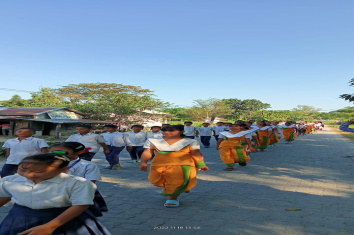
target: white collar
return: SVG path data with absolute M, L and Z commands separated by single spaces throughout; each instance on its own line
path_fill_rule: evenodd
M 172 152 L 180 150 L 187 146 L 193 142 L 197 141 L 196 140 L 187 138 L 184 138 L 176 142 L 171 145 L 168 144 L 163 138 L 159 139 L 150 139 L 149 137 L 148 141 L 152 143 L 159 151 L 170 151 Z

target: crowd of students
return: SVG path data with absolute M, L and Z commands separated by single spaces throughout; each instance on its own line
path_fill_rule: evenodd
M 289 144 L 298 136 L 312 133 L 322 129 L 324 125 L 319 122 L 296 122 L 258 121 L 251 120 L 246 122 L 240 121 L 233 123 L 217 122 L 215 126 L 210 127 L 210 123 L 203 123 L 201 127 L 192 126 L 193 122 L 186 122 L 182 125 L 171 125 L 155 126 L 151 127 L 151 132 L 143 132 L 143 125 L 133 125 L 130 132 L 120 133 L 116 125 L 104 125 L 104 134 L 95 134 L 91 132 L 92 127 L 88 125 L 81 125 L 76 128 L 78 133 L 70 136 L 66 141 L 49 147 L 44 140 L 33 137 L 35 130 L 28 128 L 21 128 L 16 131 L 17 138 L 7 140 L 2 147 L 7 148 L 7 158 L 1 172 L 0 189 L 0 207 L 12 200 L 15 204 L 0 226 L 0 234 L 86 234 L 110 234 L 108 230 L 96 219 L 108 210 L 103 198 L 97 189 L 95 182 L 102 179 L 97 164 L 90 162 L 102 146 L 108 164 L 107 169 L 118 170 L 121 166 L 119 158 L 120 153 L 125 149 L 129 152 L 131 159 L 128 163 L 140 163 L 139 167 L 141 171 L 148 171 L 148 162 L 152 159 L 148 178 L 151 184 L 163 188 L 162 195 L 169 197 L 164 204 L 165 207 L 177 207 L 181 204 L 178 199 L 181 193 L 188 192 L 197 185 L 196 177 L 198 170 L 208 171 L 209 167 L 205 164 L 200 145 L 196 138 L 200 137 L 200 141 L 205 148 L 209 148 L 212 136 L 217 142 L 216 147 L 220 152 L 220 158 L 226 166 L 225 171 L 233 171 L 236 164 L 243 167 L 249 162 L 251 152 L 261 152 L 275 145 L 281 137 Z

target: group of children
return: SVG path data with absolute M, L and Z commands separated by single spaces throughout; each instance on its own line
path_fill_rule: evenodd
M 0 189 L 0 207 L 12 200 L 15 204 L 0 226 L 0 234 L 110 234 L 108 230 L 95 218 L 101 216 L 103 212 L 107 211 L 107 207 L 95 184 L 101 177 L 98 167 L 91 160 L 98 151 L 102 147 L 109 165 L 108 169 L 118 169 L 120 165 L 119 160 L 119 154 L 125 147 L 131 156 L 131 162 L 140 162 L 140 171 L 148 171 L 148 161 L 152 159 L 148 180 L 154 185 L 163 188 L 162 195 L 169 198 L 164 204 L 165 207 L 178 207 L 180 203 L 178 198 L 181 193 L 190 191 L 197 183 L 196 177 L 198 170 L 205 171 L 209 170 L 204 161 L 200 148 L 199 142 L 193 138 L 200 136 L 202 143 L 206 148 L 210 147 L 210 140 L 213 135 L 217 141 L 217 148 L 220 152 L 221 160 L 228 166 L 225 170 L 230 171 L 234 169 L 235 163 L 245 167 L 250 159 L 250 152 L 262 151 L 278 142 L 281 135 L 289 143 L 304 130 L 308 133 L 322 129 L 322 125 L 315 123 L 274 122 L 262 121 L 255 122 L 252 120 L 248 122 L 239 121 L 235 123 L 226 125 L 221 122 L 210 128 L 209 123 L 203 123 L 201 127 L 194 127 L 191 122 L 187 122 L 183 125 L 170 125 L 166 124 L 162 127 L 154 126 L 149 133 L 142 131 L 144 126 L 134 125 L 131 132 L 123 133 L 117 131 L 118 126 L 112 125 L 104 126 L 105 133 L 101 135 L 92 133 L 91 126 L 81 125 L 77 127 L 78 134 L 72 135 L 64 142 L 49 147 L 45 141 L 34 137 L 35 131 L 29 128 L 21 128 L 16 131 L 17 138 L 6 141 L 3 147 L 7 148 L 7 160 L 1 172 Z

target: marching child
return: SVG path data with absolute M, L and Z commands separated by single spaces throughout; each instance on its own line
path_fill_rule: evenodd
M 106 169 L 110 169 L 115 170 L 120 169 L 121 166 L 119 160 L 119 156 L 121 152 L 124 148 L 126 145 L 127 151 L 131 151 L 133 147 L 127 135 L 125 135 L 122 133 L 117 131 L 118 127 L 119 126 L 113 125 L 105 125 L 104 128 L 105 133 L 102 134 L 103 138 L 106 140 L 106 144 L 110 153 L 105 155 L 109 165 Z
M 197 140 L 184 137 L 184 125 L 173 125 L 162 128 L 163 138 L 159 139 L 149 139 L 144 146 L 145 150 L 143 154 L 140 166 L 140 171 L 147 171 L 147 162 L 150 160 L 154 153 L 156 154 L 151 164 L 149 176 L 149 182 L 155 186 L 163 187 L 162 195 L 168 197 L 168 199 L 163 206 L 168 207 L 178 207 L 180 203 L 178 199 L 179 195 L 184 192 L 189 192 L 197 183 L 196 176 L 198 168 L 203 171 L 208 171 L 209 169 L 204 162 L 204 158 L 200 151 L 200 147 Z
M 202 126 L 203 127 L 199 127 L 200 139 L 205 148 L 209 148 L 210 146 L 210 141 L 212 134 L 212 128 L 208 126 L 211 124 L 207 123 L 203 123 Z
M 69 169 L 65 173 L 72 175 L 81 177 L 89 180 L 94 183 L 99 180 L 101 180 L 101 175 L 98 167 L 95 163 L 79 158 L 79 154 L 85 150 L 85 146 L 78 142 L 64 142 L 56 144 L 51 146 L 50 151 L 57 154 L 66 155 L 70 160 L 68 165 Z M 96 189 L 94 201 L 94 205 L 89 207 L 89 210 L 97 217 L 102 216 L 102 212 L 108 212 L 107 206 L 103 198 L 100 193 Z
M 196 137 L 198 137 L 199 132 L 197 127 L 191 125 L 194 123 L 190 121 L 186 121 L 185 123 L 184 121 L 184 134 L 187 138 L 194 139 Z
M 127 146 L 127 149 L 130 155 L 131 159 L 129 162 L 129 163 L 133 163 L 140 162 L 141 156 L 144 151 L 144 143 L 146 142 L 147 138 L 147 133 L 142 131 L 144 128 L 144 126 L 140 125 L 134 125 L 130 128 L 133 130 L 124 134 L 129 137 L 132 147 L 131 151 Z
M 101 135 L 95 134 L 91 132 L 92 128 L 92 126 L 88 125 L 80 125 L 76 127 L 76 131 L 79 133 L 77 134 L 72 135 L 65 141 L 70 142 L 79 142 L 83 144 L 86 148 L 90 148 L 89 152 L 84 155 L 82 155 L 79 157 L 85 160 L 90 161 L 91 161 L 95 154 L 99 151 L 100 147 L 103 147 L 104 151 L 104 154 L 109 154 L 110 152 L 106 144 L 104 139 Z
M 161 129 L 163 129 L 159 126 L 152 126 L 151 128 L 151 132 L 148 132 L 147 134 L 147 138 L 162 138 L 162 134 Z
M 40 154 L 27 157 L 22 160 L 19 165 L 18 174 L 6 177 L 0 180 L 0 206 L 2 206 L 11 200 L 15 203 L 11 210 L 0 225 L 0 234 L 13 235 L 39 234 L 42 235 L 61 234 L 92 235 L 105 235 L 110 233 L 90 212 L 84 211 L 92 204 L 96 187 L 93 183 L 83 178 L 69 175 L 62 172 L 68 171 L 68 166 L 70 159 L 65 156 L 52 153 L 53 154 Z
M 48 153 L 48 146 L 45 140 L 33 137 L 31 137 L 35 134 L 35 130 L 30 128 L 19 128 L 15 133 L 18 138 L 8 140 L 4 143 L 3 148 L 7 148 L 7 152 L 6 156 L 7 156 L 6 162 L 2 169 L 1 173 L 1 177 L 12 175 L 16 173 L 18 169 L 18 166 L 22 159 L 28 156 L 41 153 Z

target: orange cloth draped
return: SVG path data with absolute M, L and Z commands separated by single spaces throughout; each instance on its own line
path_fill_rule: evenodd
M 250 157 L 247 154 L 245 148 L 241 145 L 241 141 L 245 141 L 245 136 L 241 136 L 243 137 L 228 137 L 220 143 L 219 147 L 220 155 L 221 160 L 228 166 L 234 166 L 236 162 L 237 163 L 244 163 L 250 161 Z
M 284 128 L 283 131 L 284 139 L 289 142 L 294 140 L 294 136 L 295 138 L 294 134 L 295 130 L 294 128 Z
M 259 130 L 258 133 L 259 144 L 258 147 L 262 149 L 266 149 L 268 146 L 270 142 L 270 139 L 268 138 L 269 132 L 268 130 Z M 267 143 L 264 143 L 264 137 L 266 137 L 267 141 Z
M 163 192 L 161 193 L 165 196 L 175 195 L 176 191 L 186 182 L 186 177 L 187 177 L 187 185 L 183 191 L 186 192 L 190 191 L 192 188 L 196 186 L 197 182 L 196 176 L 197 172 L 191 151 L 190 147 L 186 145 L 186 147 L 178 151 L 164 154 L 157 152 L 151 164 L 150 171 L 148 179 L 153 186 L 163 187 Z M 184 171 L 182 166 L 188 166 L 190 169 L 187 176 L 186 176 L 186 171 Z
M 270 143 L 268 144 L 272 145 L 279 142 L 280 138 L 279 137 L 274 134 L 276 133 L 272 133 L 271 137 L 270 138 Z

